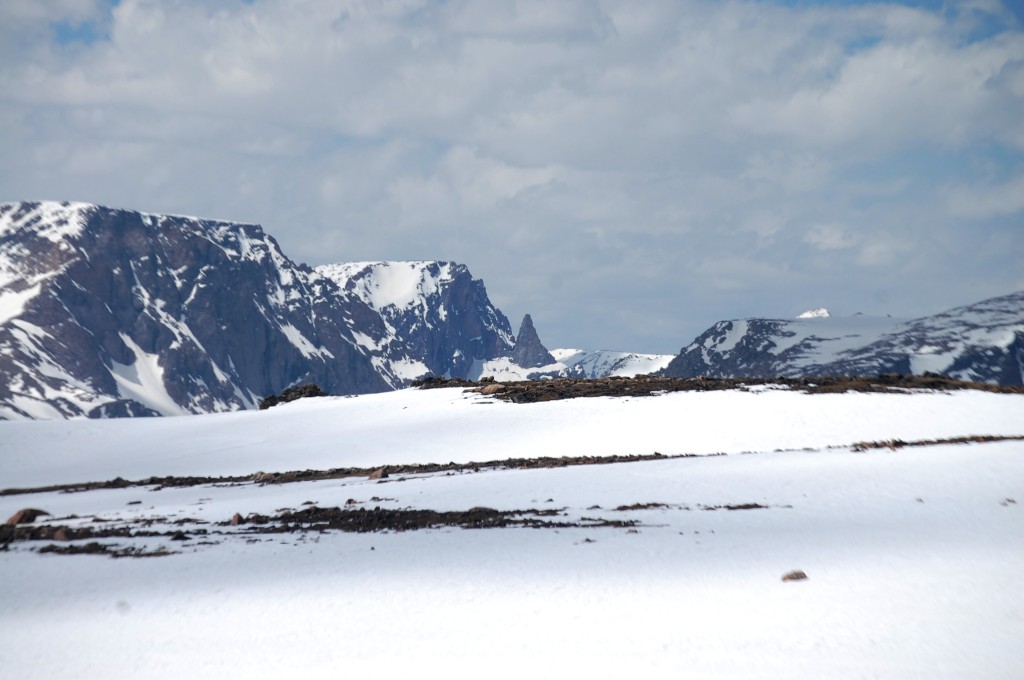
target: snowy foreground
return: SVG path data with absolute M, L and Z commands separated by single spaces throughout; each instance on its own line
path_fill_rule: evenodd
M 1024 396 L 975 392 L 813 395 L 783 391 L 680 393 L 633 399 L 600 398 L 514 405 L 451 389 L 305 400 L 266 411 L 156 419 L 0 423 L 0 489 L 168 475 L 226 476 L 278 471 L 579 455 L 695 454 L 687 458 L 540 469 L 485 467 L 476 472 L 393 475 L 381 481 L 358 477 L 268 485 L 253 482 L 158 489 L 152 486 L 0 496 L 0 520 L 27 506 L 51 512 L 36 523 L 117 526 L 152 518 L 154 527 L 205 526 L 207 539 L 109 538 L 101 542 L 174 554 L 141 558 L 37 553 L 52 541 L 16 541 L 0 554 L 0 678 L 457 677 L 886 678 L 1020 678 L 1024 652 L 1024 440 L 862 449 L 855 442 L 1024 435 Z M 564 528 L 439 528 L 400 532 L 253 533 L 244 525 L 220 525 L 233 516 L 312 507 L 325 508 L 558 510 L 554 518 L 587 526 Z M 782 582 L 790 570 L 806 571 L 808 580 Z

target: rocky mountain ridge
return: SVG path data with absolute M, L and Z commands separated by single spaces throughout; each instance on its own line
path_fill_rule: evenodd
M 104 417 L 138 415 L 173 415 L 254 408 L 260 398 L 297 384 L 313 381 L 332 394 L 353 394 L 394 389 L 425 373 L 458 374 L 479 361 L 510 353 L 514 341 L 506 318 L 489 302 L 482 282 L 472 278 L 466 266 L 440 262 L 370 264 L 347 269 L 312 268 L 292 262 L 259 226 L 185 217 L 146 214 L 84 203 L 0 203 L 0 375 L 0 418 Z M 400 307 L 382 291 L 397 279 L 413 282 L 415 305 Z
M 0 419 L 178 415 L 255 408 L 261 399 L 303 383 L 315 383 L 330 394 L 353 394 L 401 388 L 423 375 L 506 379 L 649 372 L 642 358 L 624 353 L 559 350 L 558 360 L 544 348 L 528 314 L 517 340 L 505 315 L 490 302 L 483 281 L 474 278 L 464 264 L 437 261 L 359 262 L 310 267 L 291 261 L 258 225 L 123 210 L 83 203 L 23 202 L 0 204 L 0 382 Z
M 891 373 L 911 375 L 936 374 L 960 380 L 1007 385 L 1024 385 L 1024 291 L 965 305 L 942 313 L 911 320 L 858 316 L 843 318 L 825 315 L 805 316 L 795 319 L 743 319 L 718 322 L 683 349 L 662 372 L 669 377 L 766 377 L 864 376 Z
M 317 267 L 315 272 L 336 284 L 342 292 L 361 301 L 380 318 L 382 324 L 356 325 L 354 332 L 358 343 L 372 355 L 371 361 L 392 388 L 405 387 L 411 380 L 426 375 L 466 376 L 476 361 L 509 355 L 515 342 L 508 319 L 490 302 L 482 280 L 474 279 L 465 265 L 449 262 L 428 261 L 336 263 Z
M 308 382 L 336 395 L 398 389 L 425 375 L 505 381 L 623 376 L 658 373 L 678 377 L 788 377 L 935 373 L 959 379 L 1007 385 L 1024 384 L 1024 291 L 914 320 L 830 317 L 825 309 L 812 310 L 795 320 L 747 319 L 718 322 L 675 356 L 545 348 L 528 314 L 515 336 L 506 317 L 489 300 L 483 283 L 462 264 L 436 261 L 360 262 L 311 267 L 291 261 L 258 225 L 136 212 L 80 203 L 0 203 L 0 419 L 177 415 L 255 408 L 260 399 Z

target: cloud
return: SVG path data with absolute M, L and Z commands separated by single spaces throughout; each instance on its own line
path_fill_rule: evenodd
M 1006 131 L 1002 116 L 1007 106 L 1021 103 L 1019 93 L 998 86 L 997 78 L 1004 67 L 1012 67 L 1024 58 L 1024 41 L 998 41 L 965 49 L 928 36 L 921 36 L 908 43 L 882 44 L 845 58 L 834 80 L 798 89 L 784 98 L 740 103 L 733 111 L 737 124 L 756 133 L 781 135 L 802 146 L 807 144 L 829 148 L 845 146 L 876 151 L 891 151 L 907 145 L 928 144 L 955 146 L 988 141 Z
M 952 270 L 959 289 L 994 295 L 1019 285 L 1019 265 L 1000 253 L 1024 251 L 1020 172 L 1024 164 L 1024 33 L 1005 3 L 946 3 L 929 7 L 880 4 L 588 0 L 549 2 L 235 0 L 213 4 L 199 1 L 0 2 L 0 154 L 0 199 L 65 198 L 143 209 L 261 222 L 293 257 L 306 262 L 431 257 L 465 261 L 511 317 L 531 312 L 547 344 L 673 352 L 717 318 L 794 310 L 813 288 L 816 304 L 871 313 L 885 270 L 888 312 L 924 313 L 945 308 Z M 976 244 L 979 219 L 987 243 L 967 265 L 956 258 Z M 84 40 L 68 26 L 89 26 Z
M 948 205 L 951 212 L 957 216 L 972 220 L 983 220 L 987 218 L 1016 215 L 1024 212 L 1024 175 L 1019 175 L 996 185 L 962 186 L 953 188 L 948 194 Z
M 812 227 L 804 234 L 804 241 L 819 250 L 841 250 L 846 249 L 854 245 L 854 241 L 849 236 L 841 225 L 835 224 L 820 224 Z
M 747 159 L 747 168 L 743 173 L 743 177 L 762 181 L 776 185 L 788 193 L 803 193 L 818 189 L 830 180 L 831 168 L 827 160 L 812 153 L 798 153 L 777 150 L 768 155 L 757 154 Z

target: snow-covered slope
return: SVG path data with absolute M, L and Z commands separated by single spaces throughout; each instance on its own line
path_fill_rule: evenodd
M 637 375 L 655 373 L 664 368 L 675 357 L 668 355 L 642 354 L 601 350 L 594 351 L 569 349 L 556 349 L 551 352 L 559 362 L 569 367 L 569 375 L 578 375 L 588 378 L 595 378 L 616 376 L 631 377 Z
M 802 315 L 797 320 L 749 319 L 719 322 L 693 341 L 665 368 L 665 375 L 686 377 L 702 375 L 748 377 L 839 375 L 874 375 L 890 372 L 909 374 L 937 373 L 960 379 L 1012 385 L 1024 385 L 1024 292 L 1018 292 L 914 320 L 857 316 L 846 318 Z
M 530 456 L 646 454 L 707 454 L 847 445 L 863 440 L 945 438 L 977 434 L 1024 435 L 1024 422 L 1019 418 L 1024 396 L 966 391 L 948 393 L 811 395 L 783 390 L 679 392 L 644 398 L 583 398 L 526 405 L 498 401 L 456 388 L 427 390 L 411 389 L 352 397 L 326 397 L 302 399 L 264 411 L 212 414 L 197 418 L 90 421 L 27 421 L 0 423 L 0 477 L 3 486 L 33 486 L 120 477 L 134 479 L 157 475 L 245 475 L 261 470 L 397 464 L 463 462 Z
M 829 368 L 835 373 L 864 373 L 876 368 L 896 372 L 920 374 L 926 372 L 938 373 L 960 379 L 1014 385 L 1024 385 L 1024 291 L 961 307 L 939 314 L 907 322 L 895 331 L 861 348 L 856 349 L 841 357 Z
M 812 395 L 775 389 L 509 404 L 452 388 L 302 400 L 269 410 L 168 419 L 0 423 L 0 486 L 30 486 L 164 475 L 248 475 L 265 472 L 564 455 L 698 454 L 694 457 L 627 463 L 538 468 L 525 465 L 269 484 L 259 476 L 230 483 L 161 484 L 0 495 L 0 520 L 27 506 L 53 513 L 29 525 L 136 529 L 136 536 L 90 539 L 110 549 L 173 553 L 141 559 L 38 553 L 43 546 L 87 548 L 88 540 L 16 540 L 1 551 L 0 675 L 20 678 L 337 677 L 338 672 L 376 677 L 870 678 L 1015 678 L 1024 664 L 1020 635 L 1024 560 L 1024 445 L 1020 440 L 862 449 L 853 442 L 1022 435 L 1022 396 L 978 392 Z M 535 528 L 437 529 L 351 533 L 294 522 L 267 533 L 250 516 L 315 510 L 462 511 L 482 506 L 544 521 Z M 805 572 L 804 581 L 782 581 L 792 569 Z
M 499 382 L 545 379 L 559 377 L 597 378 L 617 376 L 630 377 L 641 374 L 655 373 L 665 368 L 674 359 L 674 355 L 639 354 L 606 350 L 585 350 L 565 348 L 550 349 L 555 362 L 537 367 L 524 367 L 515 363 L 507 356 L 476 363 L 468 374 L 469 379 L 492 378 Z

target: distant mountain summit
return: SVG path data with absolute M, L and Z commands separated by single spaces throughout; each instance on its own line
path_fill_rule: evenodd
M 664 375 L 680 377 L 743 377 L 869 375 L 884 373 L 920 374 L 930 372 L 958 379 L 1010 385 L 1024 385 L 1024 291 L 949 310 L 940 314 L 912 320 L 858 316 L 847 318 L 802 315 L 797 320 L 747 319 L 718 322 L 681 350 L 665 369 Z

